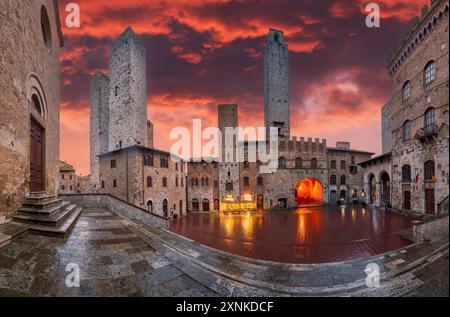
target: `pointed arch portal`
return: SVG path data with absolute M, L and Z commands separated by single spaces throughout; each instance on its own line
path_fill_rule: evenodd
M 295 198 L 295 202 L 300 206 L 323 205 L 323 186 L 317 179 L 313 178 L 302 179 L 297 185 L 296 188 Z

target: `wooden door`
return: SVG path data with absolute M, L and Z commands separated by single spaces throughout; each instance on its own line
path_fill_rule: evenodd
M 30 132 L 30 191 L 33 192 L 44 191 L 44 129 L 31 117 Z
M 403 209 L 406 210 L 411 210 L 411 192 L 409 191 L 404 191 L 403 196 Z
M 435 214 L 435 200 L 434 189 L 425 189 L 425 210 L 427 214 Z
M 262 195 L 258 195 L 257 198 L 257 209 L 264 209 L 264 196 Z

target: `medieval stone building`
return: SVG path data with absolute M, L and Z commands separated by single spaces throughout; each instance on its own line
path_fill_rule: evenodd
M 59 190 L 59 194 L 62 194 L 75 193 L 77 188 L 77 177 L 75 172 L 75 168 L 71 165 L 64 161 L 60 161 L 60 170 L 59 168 L 60 173 Z
M 368 193 L 367 202 L 377 205 L 390 204 L 397 210 L 434 215 L 448 213 L 449 159 L 449 101 L 448 26 L 448 16 L 449 2 L 444 0 L 431 0 L 431 7 L 424 6 L 420 16 L 413 20 L 410 28 L 389 60 L 388 69 L 392 85 L 390 102 L 382 110 L 383 134 L 383 150 L 384 154 L 362 164 L 365 169 L 365 186 Z
M 227 135 L 225 129 L 238 127 L 238 105 L 218 105 L 218 126 L 221 133 L 220 157 L 212 160 L 193 160 L 188 163 L 188 198 L 189 210 L 200 211 L 219 210 L 221 201 L 228 199 L 239 201 L 245 196 L 256 202 L 258 208 L 275 208 L 356 202 L 362 201 L 364 196 L 364 187 L 363 170 L 358 168 L 357 164 L 370 158 L 374 153 L 350 149 L 350 142 L 338 142 L 335 148 L 328 148 L 325 140 L 299 137 L 291 137 L 290 126 L 288 47 L 284 40 L 284 33 L 270 28 L 266 44 L 264 65 L 265 73 L 265 101 L 264 114 L 267 141 L 239 141 L 239 134 Z M 257 149 L 261 147 L 270 153 L 269 128 L 276 128 L 278 135 L 278 168 L 273 172 L 262 172 L 261 167 L 270 163 L 261 163 Z M 255 151 L 255 155 L 250 155 L 251 151 Z
M 5 222 L 16 211 L 31 192 L 38 192 L 41 194 L 54 195 L 58 192 L 59 174 L 59 131 L 60 83 L 60 49 L 63 44 L 57 2 L 53 0 L 38 0 L 34 1 L 0 1 L 0 73 L 2 77 L 0 86 L 0 223 Z
M 144 46 L 132 29 L 128 27 L 112 44 L 110 55 L 109 77 L 102 73 L 98 73 L 91 79 L 90 94 L 91 119 L 90 134 L 90 173 L 91 185 L 90 192 L 108 193 L 129 203 L 165 217 L 180 217 L 185 215 L 186 205 L 186 167 L 184 162 L 170 153 L 153 148 L 153 123 L 147 119 L 147 87 Z

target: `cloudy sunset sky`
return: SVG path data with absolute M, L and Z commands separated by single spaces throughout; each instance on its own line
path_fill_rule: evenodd
M 293 136 L 325 138 L 331 147 L 337 140 L 351 141 L 353 148 L 379 153 L 381 145 L 380 134 L 380 110 L 389 97 L 390 84 L 386 68 L 387 58 L 409 26 L 409 21 L 420 12 L 421 7 L 429 0 L 392 0 L 372 1 L 350 0 L 160 0 L 68 0 L 60 2 L 60 12 L 65 44 L 61 58 L 61 157 L 75 166 L 78 174 L 89 174 L 89 80 L 98 71 L 108 72 L 109 49 L 112 42 L 127 26 L 131 26 L 146 46 L 148 90 L 147 106 L 149 119 L 155 124 L 155 147 L 169 151 L 172 142 L 169 138 L 170 129 L 177 126 L 192 127 L 192 119 L 201 118 L 204 126 L 217 125 L 217 105 L 221 103 L 238 103 L 240 126 L 263 126 L 264 104 L 263 52 L 268 28 L 284 30 L 286 42 L 289 46 L 291 123 Z M 365 24 L 365 4 L 376 1 L 381 7 L 381 28 L 367 28 Z M 81 27 L 70 29 L 65 26 L 65 5 L 70 2 L 79 3 L 81 11 Z

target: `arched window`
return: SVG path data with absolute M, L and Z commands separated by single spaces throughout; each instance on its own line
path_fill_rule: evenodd
M 33 94 L 32 97 L 32 102 L 33 106 L 37 112 L 41 115 L 43 115 L 42 107 L 38 96 L 35 94 Z
M 179 185 L 178 176 L 176 176 L 175 179 L 175 186 L 178 187 Z
M 336 175 L 331 175 L 330 178 L 330 185 L 336 185 L 337 180 L 336 179 Z
M 408 99 L 409 99 L 411 91 L 411 86 L 410 81 L 406 81 L 403 86 L 402 93 L 402 100 L 405 101 Z
M 163 187 L 167 187 L 167 178 L 165 177 L 163 177 L 162 181 L 162 185 Z
M 257 186 L 263 186 L 264 184 L 264 182 L 263 177 L 259 176 L 258 178 L 257 176 Z
M 412 181 L 411 174 L 411 166 L 407 164 L 402 166 L 402 181 L 405 182 L 410 182 Z
M 152 177 L 150 176 L 149 175 L 146 179 L 146 184 L 148 188 L 153 187 Z
M 435 179 L 435 165 L 434 161 L 430 160 L 424 163 L 424 179 L 427 181 L 434 181 Z
M 160 167 L 163 168 L 168 168 L 168 160 L 165 158 L 161 158 L 160 161 Z
M 332 169 L 336 169 L 337 165 L 337 162 L 334 160 L 333 159 L 330 163 L 330 168 Z
M 433 132 L 435 125 L 435 108 L 433 108 L 431 107 L 426 110 L 424 117 L 424 126 L 426 131 L 429 132 Z
M 411 139 L 411 122 L 408 120 L 407 120 L 403 123 L 402 130 L 402 141 L 405 142 Z
M 345 160 L 341 160 L 340 164 L 340 168 L 342 169 L 346 169 L 346 161 Z
M 250 181 L 249 183 L 249 177 L 245 176 L 244 178 L 243 176 L 243 186 L 248 187 L 249 187 L 250 183 L 249 185 Z
M 436 76 L 435 62 L 433 61 L 431 61 L 427 63 L 424 70 L 424 83 L 426 86 L 430 84 L 435 80 Z
M 43 37 L 44 42 L 47 48 L 50 48 L 52 44 L 52 39 L 51 28 L 49 19 L 46 8 L 43 6 L 41 6 L 41 26 Z
M 345 185 L 346 183 L 346 176 L 345 175 L 341 175 L 340 179 L 340 183 L 341 185 Z
M 302 159 L 300 158 L 296 158 L 295 163 L 295 168 L 297 169 L 301 169 L 302 167 Z
M 286 159 L 284 157 L 280 157 L 279 160 L 279 169 L 286 169 Z
M 147 200 L 147 210 L 152 213 L 153 213 L 153 203 L 150 199 L 148 202 Z

